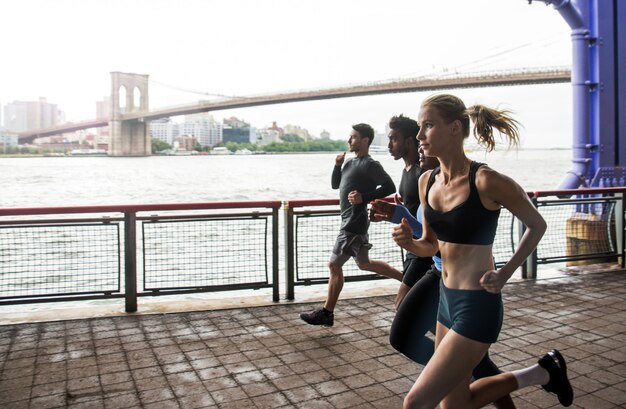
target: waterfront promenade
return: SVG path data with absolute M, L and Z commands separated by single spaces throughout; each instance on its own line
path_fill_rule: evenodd
M 33 408 L 221 408 L 401 408 L 402 399 L 422 368 L 396 352 L 388 343 L 388 333 L 394 315 L 392 294 L 340 300 L 334 328 L 309 327 L 298 319 L 298 313 L 313 306 L 309 304 L 283 302 L 255 307 L 162 314 L 141 314 L 30 323 L 0 325 L 0 407 L 4 409 Z M 576 397 L 572 408 L 626 408 L 626 272 L 614 268 L 609 271 L 573 270 L 537 280 L 517 280 L 508 284 L 504 296 L 506 317 L 499 341 L 491 349 L 492 358 L 505 370 L 531 365 L 550 348 L 558 348 L 566 357 Z M 556 398 L 537 387 L 531 387 L 513 394 L 518 408 L 560 408 Z

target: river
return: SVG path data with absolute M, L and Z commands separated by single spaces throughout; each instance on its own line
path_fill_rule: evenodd
M 0 158 L 0 207 L 26 207 L 71 206 L 228 201 L 313 199 L 336 198 L 338 193 L 330 188 L 330 178 L 336 153 L 315 154 L 172 156 L 158 156 L 135 158 L 89 157 L 46 157 Z M 571 167 L 571 150 L 503 150 L 487 154 L 483 151 L 474 151 L 467 153 L 472 159 L 487 163 L 493 168 L 512 177 L 527 191 L 556 189 Z M 374 158 L 382 164 L 395 181 L 399 182 L 403 163 L 386 154 L 374 154 Z

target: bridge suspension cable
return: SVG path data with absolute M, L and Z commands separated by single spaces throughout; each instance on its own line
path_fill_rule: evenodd
M 156 85 L 160 85 L 161 86 L 179 91 L 196 94 L 198 95 L 211 96 L 223 98 L 236 98 L 237 96 L 221 94 L 216 93 L 212 93 L 204 91 L 195 90 L 193 89 L 176 86 L 151 79 L 150 78 L 150 82 Z
M 465 63 L 451 67 L 442 67 L 440 70 L 442 74 L 455 73 L 461 73 L 458 71 L 476 70 L 487 66 L 491 66 L 495 63 L 501 62 L 505 60 L 505 56 L 531 46 L 535 47 L 539 46 L 544 47 L 557 43 L 557 40 L 553 39 L 546 41 L 546 39 L 534 41 L 534 40 L 525 43 L 498 49 L 493 53 Z M 421 71 L 423 72 L 414 72 L 400 75 L 400 78 L 413 77 L 417 77 L 427 75 L 432 75 L 437 73 L 432 71 L 428 72 Z

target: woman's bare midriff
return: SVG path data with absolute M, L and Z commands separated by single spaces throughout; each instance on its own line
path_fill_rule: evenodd
M 447 288 L 471 290 L 478 290 L 482 289 L 480 282 L 481 277 L 488 271 L 495 269 L 492 252 L 492 245 L 475 245 L 459 244 L 439 241 L 439 252 L 440 250 L 443 265 L 442 278 L 444 283 Z

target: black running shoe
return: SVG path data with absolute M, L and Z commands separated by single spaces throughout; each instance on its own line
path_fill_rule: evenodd
M 570 406 L 573 402 L 573 391 L 567 376 L 567 371 L 565 361 L 562 355 L 555 348 L 537 361 L 539 365 L 548 371 L 550 378 L 549 382 L 545 385 L 542 385 L 542 388 L 549 392 L 556 394 L 560 403 L 565 407 Z
M 307 323 L 311 325 L 332 326 L 334 325 L 334 314 L 332 313 L 328 314 L 323 311 L 323 309 L 317 309 L 309 313 L 301 313 L 300 318 Z

